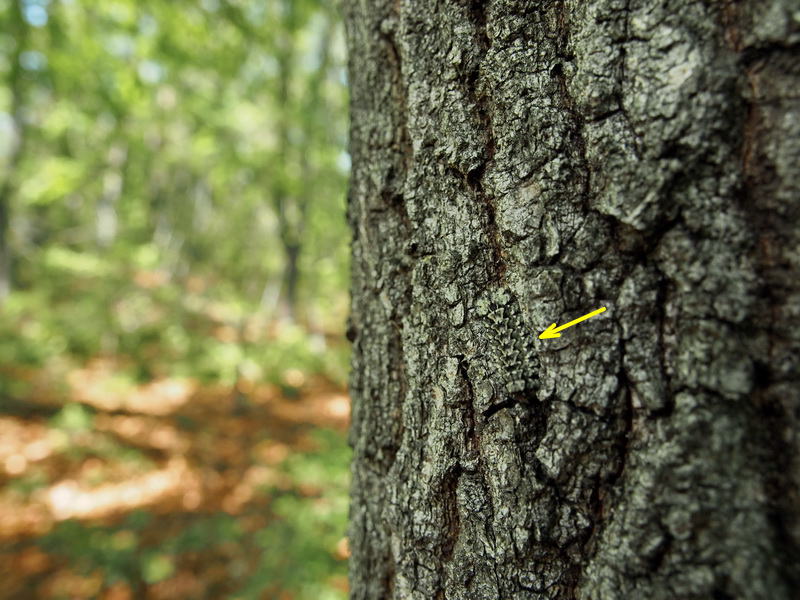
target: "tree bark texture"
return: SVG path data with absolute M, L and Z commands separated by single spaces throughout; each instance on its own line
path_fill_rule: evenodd
M 488 1 L 346 0 L 344 8 L 350 54 L 352 177 L 348 213 L 353 232 L 352 313 L 347 336 L 353 341 L 352 420 L 351 593 L 352 599 L 784 599 L 800 597 L 800 522 L 798 516 L 800 387 L 800 4 L 797 0 L 657 2 L 653 0 Z M 549 324 L 565 322 L 603 306 L 607 311 L 546 341 L 537 337 Z

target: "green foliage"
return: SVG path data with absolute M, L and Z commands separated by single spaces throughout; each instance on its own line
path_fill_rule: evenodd
M 276 521 L 259 533 L 256 540 L 261 549 L 260 563 L 256 574 L 236 597 L 242 599 L 261 598 L 261 590 L 278 581 L 282 588 L 294 592 L 299 600 L 315 600 L 319 598 L 342 599 L 347 596 L 325 585 L 325 578 L 333 575 L 346 576 L 346 563 L 335 557 L 334 550 L 345 534 L 347 519 L 350 451 L 341 435 L 331 431 L 319 430 L 315 436 L 318 447 L 314 452 L 291 455 L 284 464 L 285 472 L 300 489 L 309 488 L 319 491 L 310 498 L 298 499 L 295 490 L 288 492 L 273 491 L 276 495 L 272 508 Z
M 79 572 L 88 573 L 101 569 L 110 584 L 117 581 L 134 582 L 141 579 L 144 563 L 149 559 L 149 555 L 141 553 L 139 546 L 139 533 L 136 528 L 120 527 L 116 528 L 93 526 L 86 526 L 77 521 L 69 521 L 61 522 L 55 529 L 40 540 L 39 544 L 44 550 L 68 560 Z
M 196 520 L 191 526 L 156 547 L 146 541 L 146 531 L 152 522 L 152 516 L 142 511 L 133 512 L 120 526 L 89 526 L 73 520 L 63 522 L 39 541 L 39 545 L 45 550 L 64 559 L 79 572 L 88 573 L 100 571 L 107 585 L 122 581 L 136 588 L 141 581 L 150 584 L 169 578 L 174 572 L 176 562 L 184 553 L 209 548 L 214 548 L 229 542 L 240 542 L 242 534 L 234 518 L 225 514 L 213 515 Z
M 91 430 L 93 417 L 90 411 L 81 405 L 73 403 L 69 403 L 62 408 L 53 418 L 51 422 L 54 427 L 63 431 L 71 433 L 87 431 Z
M 347 252 L 344 201 L 347 170 L 343 37 L 336 13 L 322 1 L 184 2 L 118 0 L 102 3 L 77 1 L 24 4 L 20 23 L 9 6 L 0 9 L 0 75 L 10 82 L 6 92 L 0 94 L 0 118 L 22 142 L 17 164 L 11 165 L 12 137 L 0 135 L 0 184 L 10 181 L 11 248 L 14 259 L 14 292 L 0 313 L 0 357 L 34 366 L 65 355 L 81 361 L 100 354 L 123 354 L 138 364 L 143 379 L 170 370 L 230 382 L 243 361 L 256 362 L 274 379 L 290 363 L 344 381 L 341 362 L 313 352 L 309 331 L 340 332 L 346 309 Z M 287 243 L 301 244 L 296 313 L 305 342 L 291 329 L 286 339 L 262 339 L 247 343 L 214 340 L 213 329 L 224 324 L 236 328 L 247 315 L 273 319 L 284 295 Z M 208 306 L 234 307 L 223 324 Z M 15 121 L 14 106 L 23 108 L 25 120 Z M 19 49 L 21 69 L 10 64 Z

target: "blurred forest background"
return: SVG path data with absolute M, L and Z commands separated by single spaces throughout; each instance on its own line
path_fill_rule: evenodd
M 345 437 L 350 406 L 344 389 L 349 352 L 342 335 L 348 304 L 348 235 L 344 214 L 347 175 L 345 49 L 336 6 L 318 0 L 0 0 L 0 529 L 0 598 L 213 599 L 285 598 L 321 600 L 346 597 L 348 450 Z

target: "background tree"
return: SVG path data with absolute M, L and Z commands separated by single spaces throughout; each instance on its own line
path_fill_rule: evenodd
M 6 166 L 0 185 L 0 303 L 2 303 L 11 291 L 12 283 L 12 256 L 9 241 L 12 202 L 18 177 L 16 170 L 22 157 L 25 135 L 25 120 L 24 91 L 26 75 L 23 65 L 32 55 L 25 55 L 29 27 L 22 14 L 22 6 L 18 3 L 14 3 L 7 12 L 6 20 L 17 33 L 10 56 L 7 79 L 10 126 L 9 136 L 10 142 L 6 151 Z
M 577 2 L 372 0 L 346 3 L 345 16 L 350 53 L 352 178 L 348 214 L 353 233 L 352 316 L 348 335 L 354 342 L 352 379 L 354 456 L 351 516 L 351 598 L 651 598 L 792 598 L 800 587 L 798 500 L 800 301 L 799 211 L 800 119 L 800 23 L 797 2 L 595 1 Z M 550 340 L 538 340 L 539 331 L 604 306 L 607 312 Z

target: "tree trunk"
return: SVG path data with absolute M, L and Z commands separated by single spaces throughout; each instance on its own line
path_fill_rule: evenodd
M 128 149 L 125 143 L 120 142 L 119 144 L 112 144 L 107 156 L 108 170 L 103 173 L 102 180 L 102 191 L 97 203 L 95 219 L 95 237 L 97 245 L 101 248 L 108 248 L 113 244 L 117 236 L 118 228 L 118 217 L 117 213 L 119 201 L 123 194 L 124 190 Z
M 24 96 L 24 72 L 20 58 L 27 49 L 29 29 L 22 13 L 21 2 L 14 2 L 10 9 L 13 35 L 13 48 L 9 58 L 9 71 L 7 79 L 10 107 L 9 111 L 13 132 L 8 153 L 4 179 L 0 185 L 0 306 L 8 298 L 13 286 L 13 259 L 10 241 L 10 227 L 12 215 L 12 204 L 15 198 L 19 179 L 18 170 L 22 159 L 26 133 L 26 126 L 23 116 L 25 100 Z
M 282 288 L 283 311 L 286 318 L 293 322 L 297 322 L 298 312 L 298 300 L 297 296 L 299 279 L 300 274 L 299 267 L 299 259 L 301 248 L 300 244 L 285 243 L 284 247 L 285 261 L 283 269 Z
M 796 0 L 667 3 L 650 0 L 495 1 L 349 0 L 344 7 L 350 53 L 352 177 L 348 213 L 353 232 L 352 314 L 348 334 L 353 343 L 352 420 L 351 598 L 436 599 L 789 599 L 800 589 L 798 498 L 800 429 L 800 222 L 800 9 Z M 604 306 L 607 312 L 563 331 L 558 339 L 538 339 L 539 332 Z

